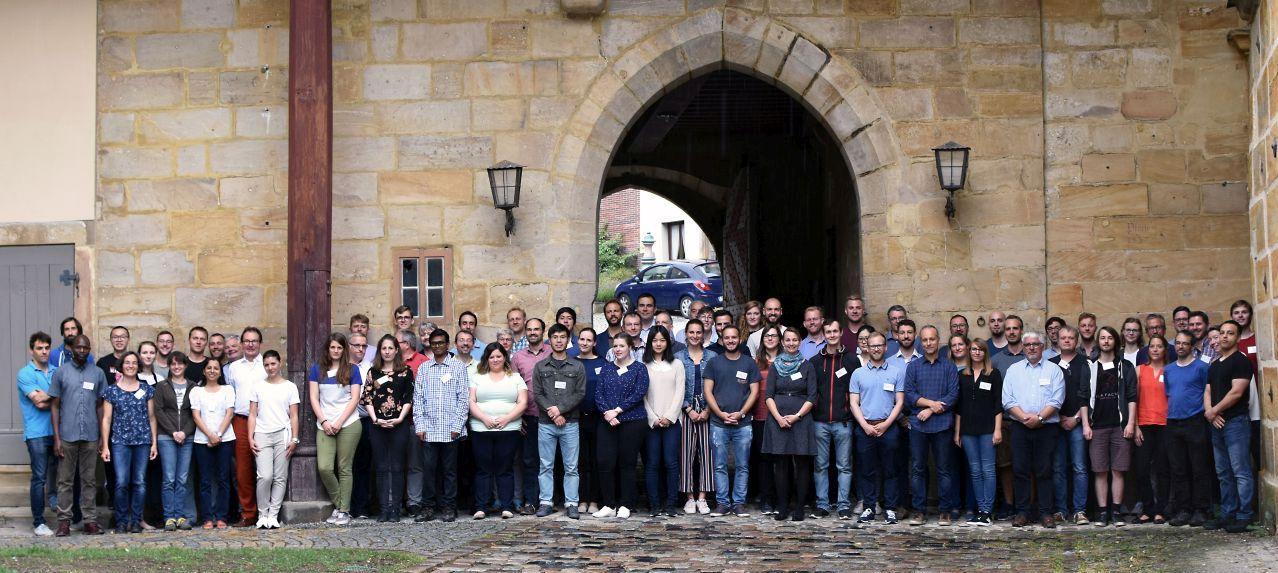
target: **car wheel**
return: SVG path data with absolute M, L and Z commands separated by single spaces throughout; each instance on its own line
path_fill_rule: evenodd
M 692 297 L 685 295 L 679 299 L 679 310 L 682 316 L 688 319 L 695 318 L 690 315 L 690 309 L 693 301 Z
M 629 312 L 631 307 L 631 300 L 629 294 L 622 293 L 617 295 L 617 299 L 623 307 L 623 312 Z

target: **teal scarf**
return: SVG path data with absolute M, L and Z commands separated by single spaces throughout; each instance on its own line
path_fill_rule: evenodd
M 789 353 L 782 351 L 772 363 L 777 370 L 779 375 L 783 377 L 788 377 L 797 372 L 798 372 L 804 360 L 801 354 L 797 353 Z

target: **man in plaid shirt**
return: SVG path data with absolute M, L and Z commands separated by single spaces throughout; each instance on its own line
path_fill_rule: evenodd
M 416 373 L 413 400 L 413 418 L 418 438 L 422 441 L 423 495 L 423 512 L 414 520 L 420 522 L 428 521 L 432 518 L 437 505 L 444 522 L 456 520 L 457 474 L 458 445 L 466 433 L 465 425 L 469 409 L 469 379 L 466 366 L 449 353 L 450 336 L 444 329 L 437 329 L 429 336 L 430 359 L 421 364 Z M 441 473 L 443 478 L 442 496 L 436 492 L 436 479 Z

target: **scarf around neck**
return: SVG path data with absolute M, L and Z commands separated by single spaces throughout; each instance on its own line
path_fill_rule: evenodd
M 801 353 L 789 353 L 782 351 L 775 359 L 773 363 L 781 377 L 787 377 L 798 371 L 804 361 Z

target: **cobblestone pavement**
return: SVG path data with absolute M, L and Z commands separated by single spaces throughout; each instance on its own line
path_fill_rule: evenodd
M 673 519 L 583 520 L 521 518 L 502 520 L 385 524 L 363 521 L 341 528 L 312 523 L 274 531 L 238 530 L 214 532 L 203 531 L 86 537 L 78 534 L 62 539 L 12 535 L 0 536 L 0 547 L 177 547 L 200 548 L 260 547 L 359 548 L 411 551 L 428 557 L 421 570 L 458 571 L 535 570 L 646 571 L 830 571 L 854 569 L 876 571 L 948 571 L 1011 570 L 1026 571 L 1278 571 L 1278 540 L 1260 533 L 1237 536 L 1184 528 L 1145 526 L 1124 528 L 1066 527 L 1053 531 L 1036 528 L 1014 529 L 1004 524 L 989 528 L 894 525 L 853 530 L 850 523 L 829 519 L 783 524 L 758 515 L 747 518 L 682 517 Z

